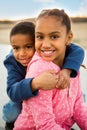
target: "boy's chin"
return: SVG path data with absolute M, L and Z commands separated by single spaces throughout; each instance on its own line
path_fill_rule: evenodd
M 19 63 L 23 66 L 26 67 L 28 66 L 28 64 Z

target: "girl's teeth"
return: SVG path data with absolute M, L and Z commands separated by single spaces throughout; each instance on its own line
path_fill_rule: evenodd
M 53 52 L 54 51 L 44 51 L 45 54 L 49 54 Z

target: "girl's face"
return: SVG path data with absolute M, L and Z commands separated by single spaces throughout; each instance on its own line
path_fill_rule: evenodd
M 70 32 L 67 34 L 66 26 L 61 24 L 61 21 L 56 19 L 57 18 L 49 16 L 45 18 L 44 16 L 42 19 L 42 17 L 38 19 L 36 23 L 35 34 L 35 48 L 36 50 L 43 59 L 48 61 L 52 61 L 60 66 L 62 66 L 65 55 L 66 47 L 66 45 L 69 45 L 72 37 L 72 33 Z
M 33 44 L 35 44 L 32 39 L 31 36 L 30 36 L 27 34 L 18 34 L 11 36 L 11 38 L 10 39 L 13 50 L 14 56 L 17 61 L 24 66 L 27 66 L 30 61 L 32 58 L 34 54 L 35 50 L 35 45 Z

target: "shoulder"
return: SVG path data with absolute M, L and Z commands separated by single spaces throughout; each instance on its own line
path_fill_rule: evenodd
M 40 71 L 43 72 L 41 71 L 52 70 L 57 70 L 58 72 L 59 68 L 57 65 L 50 61 L 45 61 L 47 60 L 41 59 L 43 58 L 39 56 L 37 52 L 36 51 L 33 57 L 28 66 L 28 70 L 31 69 L 33 70 L 31 71 L 38 70 L 40 73 Z
M 71 43 L 69 47 L 68 45 L 68 49 L 75 51 L 78 51 L 84 53 L 84 49 L 77 44 L 73 43 Z
M 3 63 L 4 63 L 4 64 L 6 68 L 14 66 L 19 66 L 16 64 L 18 64 L 15 58 L 12 50 L 11 50 L 7 56 L 6 57 Z
M 8 61 L 15 60 L 12 49 L 9 53 L 10 54 L 7 54 L 5 59 L 4 62 L 4 63 Z
M 10 73 L 11 75 L 11 71 L 18 74 L 18 75 L 22 75 L 24 78 L 26 73 L 26 68 L 16 61 L 16 60 L 12 51 L 12 49 L 8 55 L 7 55 L 5 60 L 4 61 L 4 65 L 8 71 L 9 73 L 10 71 L 9 75 Z

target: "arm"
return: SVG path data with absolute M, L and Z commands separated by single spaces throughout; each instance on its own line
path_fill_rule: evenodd
M 84 57 L 84 50 L 80 47 L 74 44 L 70 44 L 72 45 L 68 46 L 66 53 L 65 60 L 63 67 L 63 69 L 68 69 L 72 70 L 71 77 L 76 77 L 76 76 L 81 65 L 83 61 Z
M 57 81 L 55 80 L 57 76 L 56 75 L 54 76 L 52 75 L 56 72 L 52 70 L 52 71 L 50 70 L 43 73 L 37 77 L 35 78 L 31 78 L 25 79 L 25 76 L 26 72 L 25 68 L 18 63 L 16 61 L 12 53 L 10 53 L 7 57 L 5 61 L 4 60 L 4 64 L 7 70 L 8 75 L 7 78 L 7 93 L 9 97 L 10 97 L 12 101 L 17 102 L 19 102 L 25 100 L 38 94 L 38 88 L 39 90 L 41 85 L 42 87 L 42 89 L 45 90 L 51 89 L 55 88 Z M 46 82 L 47 81 L 49 82 Z
M 32 78 L 26 79 L 25 80 L 25 76 L 26 70 L 16 62 L 12 54 L 8 55 L 8 56 L 4 62 L 5 68 L 6 66 L 8 76 L 7 77 L 7 93 L 8 95 L 11 99 L 12 100 L 15 102 L 17 101 L 18 102 L 23 101 L 21 100 L 27 99 L 36 95 L 37 95 L 37 91 L 33 93 L 31 89 L 31 84 Z

